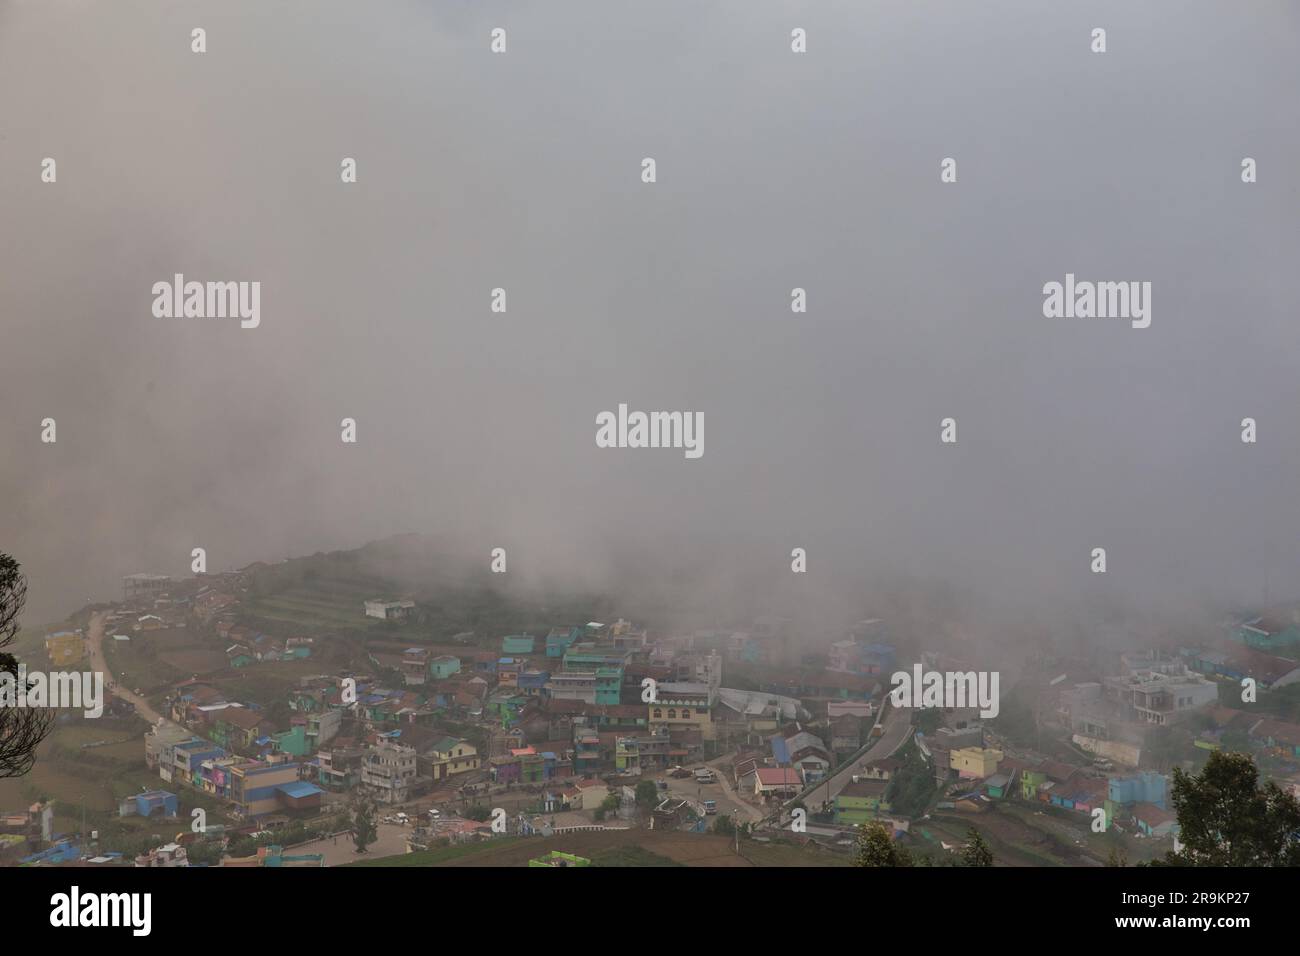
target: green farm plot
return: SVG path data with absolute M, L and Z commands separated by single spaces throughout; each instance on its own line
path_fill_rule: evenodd
M 62 827 L 73 815 L 79 819 L 83 802 L 89 814 L 110 814 L 115 812 L 120 798 L 143 788 L 152 789 L 163 785 L 156 772 L 146 770 L 143 736 L 148 724 L 141 720 L 64 719 L 59 721 L 37 750 L 37 759 L 30 773 L 22 777 L 0 779 L 0 810 L 10 810 L 29 805 L 39 799 L 50 798 L 56 801 L 56 818 Z
M 293 591 L 252 600 L 248 606 L 250 613 L 256 616 L 303 623 L 312 622 L 331 627 L 364 627 L 367 623 L 363 608 L 364 598 L 355 600 L 342 598 L 336 595 L 305 594 L 300 591 Z

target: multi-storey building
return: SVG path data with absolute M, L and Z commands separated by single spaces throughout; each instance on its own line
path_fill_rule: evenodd
M 1165 726 L 1175 723 L 1199 709 L 1216 703 L 1218 699 L 1218 684 L 1185 670 L 1181 673 L 1168 673 L 1141 671 L 1126 676 L 1105 678 L 1104 687 L 1106 698 L 1120 706 L 1122 718 L 1152 725 Z
M 364 754 L 361 766 L 361 783 L 379 802 L 389 804 L 405 802 L 418 794 L 422 788 L 421 783 L 427 783 L 427 779 L 422 781 L 417 772 L 417 754 L 414 748 L 388 743 L 381 743 Z
M 675 737 L 686 733 L 697 732 L 702 741 L 713 741 L 716 735 L 711 715 L 713 700 L 708 685 L 690 682 L 668 682 L 657 684 L 655 701 L 648 704 L 649 728 L 653 732 L 666 732 Z
M 321 787 L 334 792 L 345 792 L 353 789 L 361 782 L 361 772 L 364 750 L 359 747 L 332 747 L 318 752 L 318 779 Z
M 468 740 L 452 737 L 445 737 L 431 746 L 426 758 L 429 766 L 428 776 L 435 781 L 442 780 L 455 775 L 478 769 L 480 761 L 476 748 Z
M 286 809 L 290 798 L 306 792 L 302 788 L 315 788 L 310 784 L 301 782 L 299 778 L 299 764 L 294 762 L 271 760 L 248 761 L 230 765 L 228 769 L 227 799 L 234 803 L 236 816 L 246 819 L 253 819 Z
M 544 688 L 546 694 L 550 699 L 579 701 L 589 704 L 595 704 L 597 693 L 597 673 L 593 671 L 565 671 L 551 674 Z

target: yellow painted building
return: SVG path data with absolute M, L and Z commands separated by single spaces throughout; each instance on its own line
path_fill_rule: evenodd
M 691 683 L 660 683 L 656 690 L 656 700 L 648 705 L 647 711 L 648 723 L 651 733 L 664 730 L 669 731 L 698 730 L 703 740 L 716 740 L 716 729 L 712 720 L 710 694 L 706 685 Z
M 952 750 L 950 757 L 950 767 L 958 771 L 961 778 L 976 779 L 983 779 L 995 773 L 999 762 L 1003 759 L 1003 753 L 997 750 L 975 747 Z
M 480 758 L 473 744 L 464 739 L 447 737 L 435 744 L 431 749 L 429 760 L 429 775 L 436 781 L 458 774 L 478 769 L 480 765 Z

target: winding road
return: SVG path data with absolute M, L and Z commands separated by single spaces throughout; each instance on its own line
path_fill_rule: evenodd
M 92 668 L 104 675 L 105 684 L 111 688 L 114 695 L 130 702 L 135 708 L 137 713 L 152 725 L 156 725 L 163 717 L 149 703 L 146 699 L 120 686 L 115 675 L 109 670 L 103 650 L 104 625 L 105 611 L 93 612 L 87 630 L 87 646 Z
M 853 774 L 858 773 L 863 765 L 892 756 L 911 736 L 912 729 L 910 712 L 890 707 L 882 719 L 883 733 L 859 757 L 797 797 L 809 808 L 819 807 L 824 803 L 830 803 L 851 781 Z M 793 802 L 787 801 L 786 806 Z

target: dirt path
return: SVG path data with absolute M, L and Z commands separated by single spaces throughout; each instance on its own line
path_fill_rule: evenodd
M 113 694 L 131 703 L 139 715 L 155 725 L 162 719 L 162 715 L 155 711 L 146 699 L 118 685 L 116 676 L 110 671 L 103 652 L 104 622 L 104 612 L 93 612 L 87 630 L 87 645 L 92 668 L 104 674 L 105 683 L 111 686 Z

